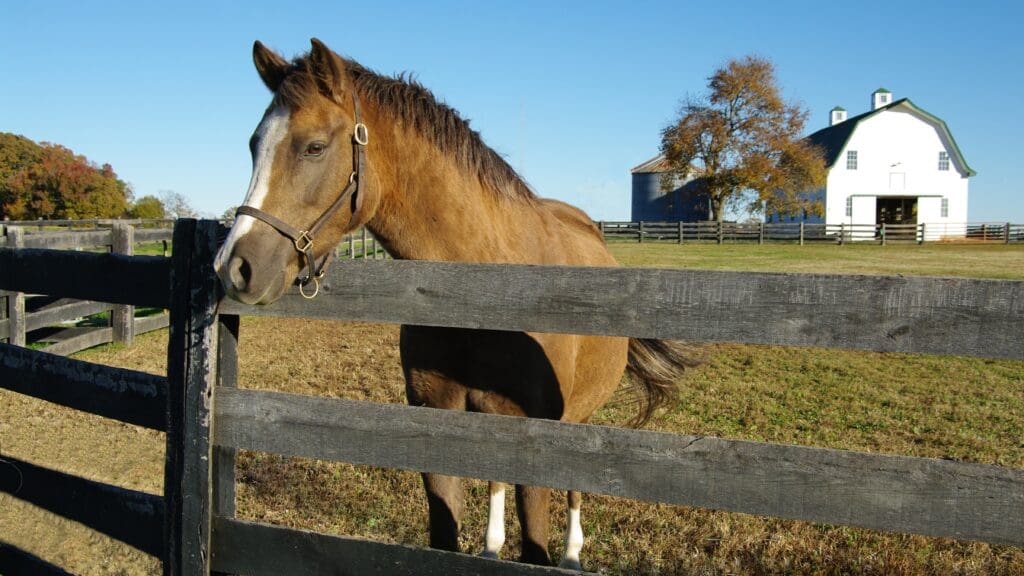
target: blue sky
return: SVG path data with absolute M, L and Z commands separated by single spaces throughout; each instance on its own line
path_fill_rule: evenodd
M 596 219 L 629 218 L 629 169 L 657 153 L 660 129 L 674 117 L 681 97 L 704 90 L 707 76 L 729 58 L 755 53 L 773 60 L 784 95 L 810 109 L 808 133 L 826 125 L 828 109 L 839 103 L 855 115 L 869 108 L 869 94 L 880 85 L 945 119 L 977 176 L 970 181 L 970 220 L 1024 222 L 1024 196 L 1019 175 L 1024 135 L 1024 46 L 1019 27 L 1024 9 L 1011 2 L 700 2 L 313 2 L 0 2 L 0 130 L 65 145 L 99 163 L 110 163 L 140 196 L 170 190 L 186 195 L 199 210 L 213 216 L 242 201 L 251 172 L 247 141 L 270 99 L 251 65 L 251 43 L 257 38 L 289 57 L 307 50 L 310 36 L 318 37 L 339 52 L 383 73 L 414 72 L 421 82 L 462 113 L 540 194 L 580 205 Z

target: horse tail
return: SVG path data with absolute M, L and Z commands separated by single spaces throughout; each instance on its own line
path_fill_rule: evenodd
M 646 424 L 658 409 L 674 400 L 678 391 L 677 384 L 686 370 L 702 364 L 704 360 L 694 347 L 678 341 L 653 339 L 629 338 L 627 370 L 634 382 L 633 388 L 639 395 L 640 411 L 629 424 L 633 427 L 638 428 Z

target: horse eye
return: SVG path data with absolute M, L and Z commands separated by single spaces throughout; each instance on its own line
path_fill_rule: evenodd
M 320 156 L 324 151 L 326 147 L 325 143 L 319 142 L 311 142 L 307 147 L 305 151 L 305 156 Z

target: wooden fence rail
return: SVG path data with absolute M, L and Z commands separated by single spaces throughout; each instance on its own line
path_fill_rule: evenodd
M 0 466 L 0 491 L 63 517 L 80 523 L 132 546 L 150 555 L 162 556 L 164 550 L 162 528 L 164 512 L 163 500 L 160 496 L 93 481 L 43 467 L 5 455 L 4 466 Z
M 222 445 L 286 455 L 567 489 L 652 501 L 779 517 L 1024 546 L 1024 470 L 948 461 L 673 434 L 314 397 L 280 393 L 218 389 L 214 436 Z
M 1024 242 L 1024 224 L 1003 223 L 987 224 L 962 223 L 880 224 L 834 224 L 795 222 L 762 223 L 704 222 L 641 222 L 603 221 L 597 224 L 606 239 L 633 239 L 639 242 L 653 241 L 690 242 L 751 242 L 761 244 L 768 242 L 795 242 L 802 244 L 813 242 L 827 242 L 841 244 L 852 242 L 874 242 L 884 245 L 888 242 L 923 242 L 965 240 L 1009 243 Z
M 52 281 L 62 281 L 85 286 L 96 286 L 105 283 L 116 284 L 131 276 L 112 275 L 98 281 L 87 267 L 100 261 L 52 254 L 54 266 L 50 269 L 36 269 L 35 274 L 40 282 L 33 284 L 25 277 L 17 289 L 0 295 L 0 339 L 6 339 L 13 344 L 24 345 L 30 332 L 103 312 L 110 312 L 110 326 L 87 329 L 64 330 L 60 334 L 57 342 L 46 348 L 50 353 L 69 354 L 96 345 L 109 342 L 121 342 L 130 346 L 136 334 L 168 326 L 166 316 L 151 318 L 135 318 L 135 307 L 124 302 L 102 303 L 89 300 L 78 302 L 64 300 L 58 304 L 48 304 L 34 311 L 28 309 L 27 295 L 44 293 Z M 116 221 L 111 229 L 85 231 L 26 233 L 24 228 L 6 225 L 6 236 L 0 238 L 8 247 L 19 248 L 17 254 L 33 254 L 23 249 L 53 250 L 58 249 L 107 248 L 117 255 L 131 256 L 137 242 L 165 241 L 169 240 L 171 230 L 165 228 L 137 229 Z M 18 268 L 14 260 L 0 261 L 0 274 L 24 275 L 33 273 Z M 56 268 L 67 263 L 80 265 L 67 270 Z M 13 258 L 16 253 L 9 253 L 7 257 Z M 51 273 L 57 277 L 44 276 Z
M 94 364 L 7 344 L 0 344 L 0 387 L 58 404 L 105 417 L 162 431 L 166 429 L 167 378 L 146 373 Z
M 259 574 L 312 573 L 326 569 L 346 573 L 454 574 L 458 573 L 559 574 L 563 571 L 242 522 L 234 518 L 234 452 L 247 449 L 568 489 L 756 514 L 1024 546 L 1024 470 L 930 459 L 691 436 L 236 389 L 238 314 L 248 314 L 364 320 L 492 330 L 543 331 L 853 348 L 1024 359 L 1024 282 L 942 278 L 878 277 L 494 265 L 366 260 L 343 262 L 329 269 L 319 299 L 309 302 L 291 293 L 273 307 L 254 308 L 219 299 L 212 261 L 223 231 L 217 223 L 185 220 L 175 228 L 173 260 L 22 249 L 0 251 L 0 288 L 132 305 L 164 305 L 172 309 L 167 379 L 72 361 L 7 345 L 1 347 L 0 380 L 21 392 L 167 430 L 164 497 L 126 493 L 123 500 L 148 510 L 142 515 L 111 514 L 138 528 L 137 547 L 161 556 L 166 574 L 208 574 L 210 570 Z M 163 521 L 160 546 L 153 545 L 154 524 Z M 118 499 L 118 487 L 91 487 Z M 54 506 L 59 513 L 78 514 L 73 507 Z M 105 281 L 116 272 L 123 283 Z M 162 422 L 156 407 L 165 404 Z
M 1024 359 L 1024 282 L 957 278 L 891 277 L 624 268 L 526 266 L 409 261 L 342 262 L 327 271 L 317 300 L 307 301 L 293 291 L 271 307 L 248 306 L 227 300 L 219 308 L 224 314 L 292 316 L 468 328 L 569 333 L 827 347 Z

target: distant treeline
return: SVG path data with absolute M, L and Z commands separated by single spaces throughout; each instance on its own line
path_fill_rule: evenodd
M 0 220 L 73 219 L 116 218 L 126 216 L 137 218 L 163 218 L 165 214 L 164 202 L 153 196 L 145 196 L 136 200 L 130 185 L 119 178 L 110 164 L 99 165 L 61 145 L 44 142 L 37 143 L 21 135 L 0 132 Z

